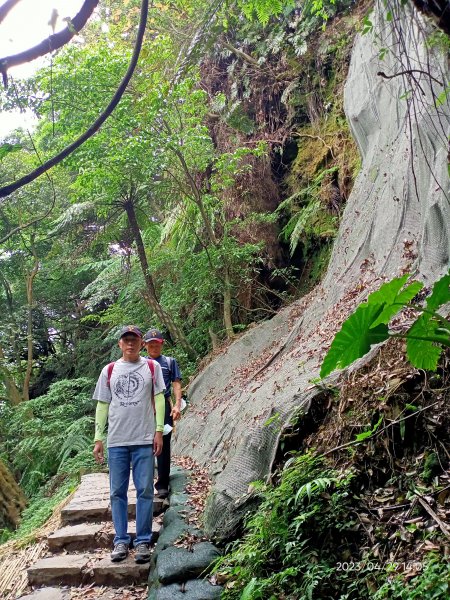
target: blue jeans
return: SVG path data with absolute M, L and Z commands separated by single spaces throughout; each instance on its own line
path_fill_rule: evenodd
M 128 531 L 128 490 L 131 465 L 132 469 L 132 474 L 137 496 L 136 511 L 136 537 L 135 544 L 141 542 L 150 543 L 152 533 L 153 501 L 154 489 L 153 485 L 154 457 L 152 445 L 138 445 L 136 446 L 125 446 L 108 448 L 108 457 L 110 476 L 110 491 L 112 518 L 116 534 L 114 540 L 114 545 L 122 542 L 129 545 L 131 540 Z

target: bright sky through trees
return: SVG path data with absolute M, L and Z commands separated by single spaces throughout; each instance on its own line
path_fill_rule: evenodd
M 84 0 L 21 0 L 10 12 L 0 26 L 0 57 L 10 55 L 27 49 L 37 44 L 53 32 L 49 23 L 54 8 L 58 11 L 58 18 L 56 22 L 55 32 L 59 31 L 66 26 L 65 17 L 73 17 L 79 10 Z M 19 126 L 29 126 L 30 118 L 18 112 L 14 113 L 0 113 L 0 137 Z M 10 69 L 9 76 L 15 78 L 28 76 L 50 59 L 49 55 L 28 63 Z

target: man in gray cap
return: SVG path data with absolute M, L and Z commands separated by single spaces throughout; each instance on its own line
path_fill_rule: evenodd
M 164 395 L 165 385 L 160 365 L 154 361 L 141 357 L 142 333 L 135 325 L 129 325 L 120 331 L 118 344 L 123 354 L 119 360 L 103 367 L 92 398 L 97 401 L 95 425 L 95 437 L 94 456 L 98 463 L 105 461 L 103 444 L 105 427 L 108 421 L 108 433 L 107 438 L 112 518 L 115 530 L 114 547 L 110 557 L 114 563 L 127 558 L 131 539 L 128 533 L 128 488 L 131 467 L 137 496 L 136 517 L 135 562 L 142 563 L 150 561 L 150 547 L 152 533 L 153 499 L 154 491 L 153 482 L 154 456 L 162 453 L 165 401 Z
M 164 339 L 162 333 L 156 329 L 150 329 L 144 336 L 144 342 L 148 355 L 161 366 L 162 371 L 165 384 L 165 415 L 164 422 L 167 430 L 164 434 L 164 443 L 162 453 L 157 457 L 158 471 L 158 477 L 155 486 L 158 497 L 163 498 L 167 497 L 169 490 L 170 462 L 171 462 L 171 432 L 174 421 L 178 420 L 181 415 L 181 405 L 182 397 L 181 384 L 182 376 L 177 362 L 174 357 L 162 355 L 162 350 Z M 171 386 L 173 389 L 175 403 L 172 407 L 171 398 Z

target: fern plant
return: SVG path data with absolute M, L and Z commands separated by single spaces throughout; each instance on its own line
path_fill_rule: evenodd
M 274 0 L 239 0 L 239 5 L 246 17 L 251 20 L 256 16 L 259 22 L 264 26 L 268 23 L 270 18 L 273 16 L 275 17 L 279 15 L 285 7 L 292 10 L 295 6 L 295 1 L 291 0 L 290 1 Z
M 323 181 L 337 170 L 337 167 L 322 170 L 307 187 L 303 188 L 283 201 L 276 209 L 276 213 L 287 209 L 292 215 L 282 231 L 283 238 L 289 240 L 291 256 L 293 254 L 300 243 L 303 243 L 306 253 L 310 243 L 313 238 L 331 238 L 335 236 L 337 229 L 337 218 L 329 214 L 324 207 L 320 199 L 320 192 Z
M 269 20 L 273 17 L 279 17 L 282 13 L 288 14 L 300 4 L 295 0 L 239 0 L 238 4 L 247 19 L 252 20 L 256 17 L 259 23 L 264 26 L 268 24 Z M 343 4 L 334 0 L 305 0 L 301 3 L 302 13 L 308 17 L 318 17 L 325 22 L 328 20 L 330 13 L 334 13 L 336 3 Z
M 228 554 L 219 560 L 214 569 L 229 581 L 225 586 L 224 599 L 233 599 L 330 597 L 330 582 L 333 576 L 336 561 L 330 541 L 334 537 L 340 538 L 340 545 L 345 545 L 346 537 L 345 526 L 351 527 L 353 521 L 349 520 L 346 491 L 352 479 L 351 472 L 343 475 L 326 467 L 323 461 L 309 454 L 294 457 L 287 462 L 281 474 L 279 485 L 275 487 L 255 486 L 256 491 L 263 499 L 257 513 L 247 521 L 245 538 L 230 545 Z M 319 590 L 323 595 L 315 594 L 314 590 Z
M 3 443 L 0 438 L 0 449 L 8 458 L 13 467 L 21 476 L 21 484 L 28 497 L 36 495 L 42 486 L 48 482 L 56 475 L 76 475 L 88 465 L 94 467 L 94 463 L 91 454 L 91 436 L 94 410 L 91 395 L 93 380 L 81 378 L 60 381 L 52 385 L 47 394 L 28 401 L 5 413 L 8 435 Z

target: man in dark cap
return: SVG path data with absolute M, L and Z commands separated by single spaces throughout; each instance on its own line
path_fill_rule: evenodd
M 113 562 L 124 560 L 128 555 L 131 539 L 128 533 L 128 488 L 131 467 L 137 496 L 136 517 L 135 562 L 140 563 L 149 562 L 152 527 L 154 489 L 153 484 L 154 456 L 160 455 L 163 444 L 164 413 L 165 407 L 163 374 L 160 365 L 154 361 L 141 357 L 142 333 L 135 325 L 121 328 L 118 344 L 123 354 L 119 360 L 103 367 L 92 398 L 97 401 L 95 425 L 95 437 L 94 456 L 98 463 L 105 461 L 103 444 L 105 427 L 108 421 L 108 433 L 107 438 L 112 518 L 115 530 L 114 547 L 110 557 Z
M 162 370 L 165 386 L 165 416 L 164 420 L 165 426 L 163 450 L 157 458 L 158 470 L 158 478 L 155 486 L 158 497 L 163 498 L 167 497 L 169 490 L 170 462 L 171 462 L 171 439 L 173 423 L 180 418 L 182 397 L 181 384 L 182 376 L 176 360 L 172 357 L 163 355 L 162 350 L 164 339 L 162 333 L 156 329 L 150 329 L 144 336 L 144 342 L 148 355 L 160 365 Z M 173 391 L 175 403 L 172 407 L 171 400 L 171 387 L 173 387 Z

